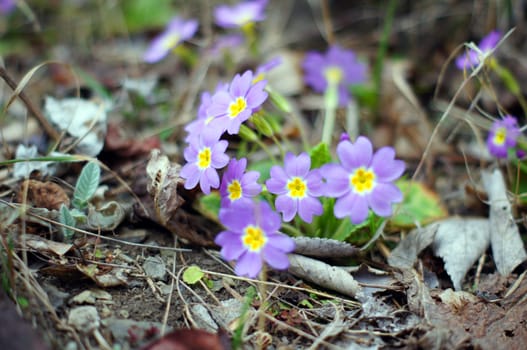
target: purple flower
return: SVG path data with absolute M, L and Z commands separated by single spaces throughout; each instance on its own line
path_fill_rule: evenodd
M 239 161 L 233 158 L 229 163 L 226 171 L 223 176 L 220 188 L 221 200 L 221 207 L 227 207 L 236 202 L 248 201 L 252 202 L 252 198 L 261 192 L 261 185 L 257 183 L 260 173 L 256 171 L 249 171 L 245 173 L 247 162 L 247 158 L 241 158 Z
M 456 65 L 460 70 L 464 70 L 469 68 L 473 68 L 477 67 L 480 63 L 481 59 L 485 57 L 486 54 L 490 52 L 495 48 L 502 36 L 499 31 L 492 31 L 485 37 L 479 43 L 478 47 L 481 52 L 473 49 L 469 49 L 468 52 L 465 52 L 456 58 Z
M 494 122 L 489 132 L 487 140 L 487 147 L 492 155 L 498 158 L 506 158 L 508 149 L 516 146 L 517 139 L 520 134 L 516 118 L 507 114 L 502 120 L 498 120 Z
M 371 142 L 367 137 L 359 136 L 355 143 L 348 141 L 341 141 L 337 147 L 337 154 L 341 164 L 326 164 L 321 169 L 321 173 L 326 180 L 325 195 L 337 198 L 334 208 L 334 214 L 338 218 L 350 217 L 352 223 L 358 224 L 366 220 L 370 207 L 377 215 L 385 217 L 392 214 L 391 204 L 402 201 L 403 197 L 401 192 L 392 182 L 401 176 L 405 168 L 404 161 L 395 160 L 395 150 L 391 147 L 383 147 L 374 154 Z
M 219 26 L 225 28 L 232 28 L 241 27 L 250 23 L 264 20 L 265 16 L 264 12 L 267 4 L 267 0 L 255 0 L 253 1 L 244 1 L 232 6 L 222 5 L 217 6 L 214 10 L 215 23 Z
M 265 78 L 265 74 L 277 66 L 281 64 L 283 60 L 281 56 L 277 56 L 257 67 L 253 81 L 253 83 L 259 81 L 263 80 Z
M 229 158 L 225 153 L 228 143 L 224 140 L 219 141 L 216 134 L 206 129 L 198 138 L 193 138 L 190 144 L 184 151 L 184 157 L 187 162 L 181 170 L 180 175 L 183 179 L 186 179 L 184 187 L 187 189 L 193 189 L 199 182 L 202 193 L 209 194 L 211 188 L 218 188 L 220 184 L 219 176 L 216 169 L 222 168 L 228 163 Z
M 16 5 L 16 1 L 14 0 L 0 0 L 0 13 L 7 14 L 9 13 L 14 9 Z
M 231 34 L 223 35 L 214 40 L 214 44 L 209 48 L 208 54 L 214 57 L 219 56 L 218 59 L 224 59 L 224 57 L 220 55 L 222 52 L 234 49 L 240 46 L 244 43 L 245 39 L 243 35 L 236 33 L 238 34 Z
M 208 116 L 215 119 L 209 124 L 217 130 L 226 131 L 230 134 L 237 134 L 241 124 L 249 118 L 263 103 L 266 99 L 268 95 L 264 90 L 266 84 L 265 80 L 253 83 L 253 72 L 247 71 L 241 75 L 237 74 L 233 79 L 228 89 L 217 92 L 212 96 L 212 102 L 207 111 Z
M 284 163 L 286 168 L 278 166 L 273 166 L 270 171 L 270 178 L 266 182 L 268 191 L 278 195 L 275 202 L 276 209 L 283 213 L 283 220 L 287 222 L 292 220 L 297 213 L 306 222 L 311 223 L 313 215 L 320 215 L 323 211 L 323 207 L 317 197 L 323 194 L 323 186 L 322 177 L 318 169 L 310 171 L 311 161 L 307 153 L 304 152 L 296 157 L 291 153 L 286 154 Z
M 366 79 L 366 65 L 358 61 L 353 51 L 344 49 L 336 45 L 329 48 L 325 55 L 317 52 L 308 52 L 303 62 L 303 68 L 305 72 L 305 82 L 317 92 L 321 93 L 325 92 L 329 84 L 337 85 L 339 98 L 339 105 L 343 106 L 347 104 L 350 98 L 348 89 L 350 85 L 364 82 Z
M 144 61 L 150 63 L 154 63 L 165 57 L 170 50 L 174 48 L 182 41 L 191 38 L 197 30 L 198 26 L 198 22 L 195 20 L 185 20 L 175 16 L 169 23 L 164 32 L 163 32 L 153 40 L 143 57 Z
M 339 141 L 350 141 L 350 137 L 348 133 L 344 132 L 342 133 L 341 133 Z
M 249 206 L 245 203 L 236 202 L 228 208 L 221 208 L 219 214 L 220 222 L 225 226 L 226 230 L 219 233 L 214 242 L 222 247 L 221 254 L 225 260 L 238 260 L 234 271 L 237 275 L 255 278 L 260 271 L 264 261 L 276 269 L 286 269 L 289 265 L 287 254 L 294 250 L 295 245 L 292 239 L 278 231 L 281 225 L 280 216 L 270 208 L 266 202 L 251 202 Z
M 207 114 L 207 109 L 211 106 L 212 102 L 212 95 L 206 91 L 201 94 L 201 102 L 197 114 L 197 118 L 193 121 L 186 125 L 184 129 L 188 134 L 184 140 L 189 143 L 194 138 L 198 137 L 204 130 L 206 128 L 216 133 L 218 140 L 220 137 L 224 130 L 217 130 L 209 125 L 214 118 Z M 223 84 L 219 83 L 214 93 L 220 91 L 228 89 L 228 84 Z

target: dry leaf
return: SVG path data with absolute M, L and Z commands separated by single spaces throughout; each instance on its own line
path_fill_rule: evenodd
M 73 244 L 69 244 L 48 240 L 39 236 L 30 234 L 26 234 L 25 243 L 26 246 L 39 252 L 50 252 L 58 256 L 62 256 L 68 252 L 73 246 Z
M 295 253 L 312 257 L 333 258 L 341 258 L 355 256 L 359 250 L 351 244 L 331 239 L 306 237 L 294 237 L 295 245 Z
M 47 117 L 60 131 L 64 131 L 74 138 L 73 142 L 76 152 L 90 156 L 98 156 L 104 145 L 105 136 L 107 129 L 107 106 L 101 101 L 92 101 L 79 98 L 67 98 L 60 100 L 48 96 L 45 100 L 44 111 Z
M 446 271 L 450 277 L 456 290 L 461 289 L 461 285 L 465 275 L 474 263 L 485 251 L 489 244 L 489 220 L 482 218 L 460 218 L 454 217 L 434 223 L 423 228 L 413 230 L 392 252 L 388 259 L 391 266 L 402 268 L 410 268 L 416 260 L 419 253 L 424 249 L 432 244 L 435 255 L 439 256 L 443 259 Z
M 490 205 L 490 211 L 489 215 L 490 225 L 490 240 L 495 264 L 499 273 L 503 275 L 509 275 L 514 269 L 517 266 L 527 259 L 527 255 L 517 226 L 512 215 L 511 206 L 507 196 L 507 192 L 502 173 L 498 168 L 491 172 L 485 171 L 482 172 L 482 178 L 484 186 L 488 194 Z
M 316 284 L 319 286 L 353 297 L 362 297 L 362 291 L 360 286 L 348 272 L 339 267 L 329 265 L 321 261 L 295 254 L 288 254 L 290 265 L 288 271 L 297 277 Z
M 22 182 L 21 187 L 17 195 L 17 202 L 22 203 L 25 199 L 29 205 L 39 208 L 46 208 L 52 210 L 59 210 L 62 204 L 69 208 L 70 200 L 64 189 L 58 184 L 49 181 L 43 182 L 36 180 L 29 179 Z M 27 193 L 27 198 L 25 194 L 25 193 Z
M 179 176 L 180 168 L 178 164 L 172 165 L 166 155 L 160 155 L 160 149 L 154 149 L 151 153 L 151 157 L 146 167 L 146 171 L 150 181 L 147 185 L 147 190 L 153 198 L 156 215 L 159 221 L 164 225 L 172 218 L 176 210 L 182 203 L 182 199 L 177 193 L 177 186 L 181 179 Z

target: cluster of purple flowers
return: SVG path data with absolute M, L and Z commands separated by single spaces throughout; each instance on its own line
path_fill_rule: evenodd
M 311 169 L 311 160 L 307 153 L 302 153 L 297 156 L 291 153 L 287 153 L 284 160 L 284 167 L 274 165 L 270 171 L 270 177 L 265 183 L 268 191 L 276 195 L 275 204 L 276 210 L 282 213 L 282 221 L 290 221 L 297 215 L 306 222 L 311 223 L 313 216 L 322 214 L 323 210 L 319 197 L 323 196 L 337 198 L 334 208 L 334 215 L 339 218 L 349 217 L 352 223 L 357 224 L 366 220 L 370 209 L 379 216 L 386 217 L 392 215 L 392 204 L 400 202 L 403 197 L 401 191 L 392 183 L 404 173 L 405 166 L 403 162 L 395 159 L 395 150 L 390 147 L 383 147 L 374 153 L 372 145 L 368 138 L 361 136 L 353 143 L 347 138 L 342 138 L 337 147 L 337 153 L 340 163 L 336 164 L 327 164 L 319 169 Z M 246 171 L 246 158 L 239 160 L 232 159 L 222 179 L 220 193 L 222 198 L 219 218 L 227 230 L 220 233 L 215 242 L 222 247 L 222 254 L 226 260 L 238 260 L 235 273 L 255 277 L 260 270 L 264 260 L 274 268 L 287 268 L 286 254 L 294 249 L 294 245 L 290 239 L 279 232 L 280 224 L 280 216 L 271 209 L 267 203 L 253 200 L 261 192 L 261 187 L 257 182 L 260 174 L 254 171 Z
M 169 23 L 163 32 L 158 35 L 151 43 L 143 56 L 143 60 L 148 63 L 154 63 L 159 61 L 164 58 L 167 54 L 183 41 L 191 39 L 197 31 L 198 27 L 198 21 L 194 19 L 186 20 L 176 15 Z M 218 5 L 214 10 L 215 23 L 220 27 L 225 28 L 242 28 L 265 19 L 265 10 L 268 0 L 253 0 L 251 1 L 244 1 L 231 6 L 227 5 Z M 223 40 L 222 45 L 239 45 L 241 42 L 239 36 L 233 35 L 228 35 Z M 0 2 L 0 12 L 4 9 L 10 8 L 15 5 L 13 0 L 4 0 Z M 220 50 L 217 46 L 214 50 Z
M 258 199 L 263 187 L 258 181 L 261 173 L 247 170 L 247 158 L 230 159 L 226 152 L 229 143 L 221 137 L 225 134 L 234 135 L 239 133 L 241 125 L 262 108 L 267 98 L 265 73 L 280 63 L 280 59 L 273 59 L 257 69 L 255 73 L 249 70 L 235 76 L 230 83 L 218 85 L 214 92 L 203 92 L 196 119 L 185 127 L 187 146 L 184 151 L 185 164 L 180 173 L 186 189 L 192 189 L 199 186 L 203 193 L 208 194 L 214 189 L 219 189 L 221 200 L 219 219 L 225 228 L 216 238 L 216 243 L 222 248 L 221 253 L 226 260 L 237 260 L 235 273 L 255 278 L 265 262 L 275 269 L 286 269 L 289 263 L 286 255 L 294 250 L 294 240 L 279 232 L 282 222 L 290 222 L 297 216 L 305 222 L 312 223 L 313 217 L 323 214 L 322 196 L 337 198 L 334 209 L 335 216 L 342 218 L 349 217 L 354 224 L 365 220 L 370 209 L 379 216 L 390 216 L 392 211 L 392 204 L 402 201 L 402 194 L 392 182 L 404 172 L 404 162 L 394 159 L 395 151 L 387 146 L 374 154 L 371 142 L 366 137 L 359 137 L 353 144 L 347 136 L 342 138 L 336 150 L 340 161 L 336 164 L 328 164 L 319 169 L 311 169 L 311 157 L 305 152 L 298 154 L 286 153 L 283 166 L 275 165 L 270 170 L 270 176 L 265 183 L 266 191 L 275 195 L 274 211 L 269 204 Z M 340 105 L 346 105 L 350 99 L 349 86 L 366 80 L 366 66 L 358 61 L 354 53 L 339 46 L 333 46 L 324 54 L 313 52 L 307 54 L 303 63 L 306 83 L 318 92 L 324 92 L 330 87 L 337 91 Z M 264 19 L 267 0 L 243 1 L 233 6 L 221 5 L 214 9 L 215 22 L 219 27 L 248 29 L 254 23 Z M 143 58 L 148 62 L 157 62 L 181 42 L 190 39 L 198 29 L 198 21 L 175 18 L 161 35 L 154 40 Z M 221 180 L 218 172 L 225 167 Z

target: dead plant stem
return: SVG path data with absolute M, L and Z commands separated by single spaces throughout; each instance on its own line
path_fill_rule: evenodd
M 37 108 L 36 108 L 23 91 L 19 92 L 18 96 L 22 101 L 30 112 L 38 121 L 41 125 L 46 133 L 52 138 L 54 142 L 59 142 L 61 135 L 48 121 Z M 0 76 L 13 91 L 16 91 L 17 87 L 17 83 L 13 80 L 7 72 L 4 67 L 0 67 Z

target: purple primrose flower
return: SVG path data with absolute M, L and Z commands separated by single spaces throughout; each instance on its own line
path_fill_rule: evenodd
M 211 188 L 218 188 L 220 184 L 219 176 L 216 170 L 222 168 L 228 163 L 229 157 L 224 153 L 229 143 L 224 140 L 218 141 L 217 135 L 209 130 L 205 130 L 199 137 L 193 138 L 188 146 L 184 151 L 184 157 L 187 162 L 181 170 L 180 175 L 185 181 L 184 187 L 187 189 L 192 189 L 199 183 L 202 193 L 209 194 Z
M 350 217 L 352 223 L 358 224 L 364 221 L 368 215 L 370 207 L 376 215 L 386 217 L 392 214 L 392 204 L 402 201 L 403 197 L 401 192 L 392 182 L 401 176 L 405 168 L 404 161 L 395 160 L 395 150 L 391 147 L 382 147 L 374 155 L 371 142 L 367 137 L 359 136 L 355 143 L 348 141 L 341 141 L 337 147 L 337 154 L 341 164 L 326 164 L 321 169 L 321 173 L 326 180 L 325 195 L 337 198 L 334 208 L 334 214 L 338 218 Z
M 244 203 L 236 202 L 227 208 L 221 208 L 219 214 L 220 222 L 225 226 L 226 230 L 219 233 L 214 242 L 222 247 L 221 254 L 225 260 L 236 260 L 235 273 L 241 276 L 256 277 L 262 268 L 263 261 L 267 262 L 270 266 L 276 269 L 286 269 L 289 265 L 287 254 L 294 250 L 295 245 L 292 239 L 278 231 L 281 225 L 280 216 L 270 208 L 266 202 L 258 202 Z
M 237 134 L 241 124 L 249 118 L 263 103 L 266 99 L 268 95 L 264 90 L 266 84 L 265 80 L 253 83 L 253 75 L 252 71 L 247 71 L 241 75 L 237 74 L 227 89 L 218 91 L 213 95 L 211 104 L 207 110 L 207 116 L 215 119 L 210 122 L 211 126 L 222 132 L 226 131 L 230 134 Z
M 252 198 L 261 192 L 261 185 L 257 183 L 260 173 L 256 171 L 249 171 L 245 173 L 247 162 L 247 158 L 242 158 L 239 160 L 232 158 L 229 163 L 228 167 L 223 176 L 220 187 L 221 201 L 221 207 L 227 207 L 236 202 L 252 202 Z
M 14 9 L 16 5 L 16 1 L 14 0 L 0 0 L 0 13 L 7 14 L 9 13 Z
M 477 46 L 481 52 L 479 52 L 473 49 L 468 49 L 468 52 L 464 52 L 464 53 L 457 57 L 455 62 L 457 67 L 461 70 L 477 67 L 480 63 L 482 58 L 484 59 L 485 55 L 492 51 L 496 46 L 501 38 L 502 38 L 502 34 L 498 31 L 492 31 L 480 41 L 479 45 Z
M 143 57 L 144 61 L 151 63 L 157 62 L 166 56 L 168 52 L 177 46 L 182 41 L 191 38 L 197 30 L 198 26 L 198 22 L 195 20 L 185 20 L 178 17 L 174 17 L 167 26 L 164 32 L 163 32 L 153 40 Z
M 325 92 L 329 84 L 337 85 L 340 106 L 344 106 L 348 103 L 350 96 L 348 88 L 352 84 L 363 83 L 366 79 L 367 69 L 366 65 L 358 61 L 353 51 L 344 49 L 339 46 L 335 45 L 330 47 L 328 51 L 324 55 L 318 52 L 308 52 L 303 62 L 303 68 L 305 72 L 305 82 L 317 92 L 321 93 Z
M 275 204 L 278 211 L 282 212 L 284 221 L 291 221 L 297 213 L 305 222 L 311 223 L 313 215 L 321 215 L 324 209 L 317 197 L 323 194 L 323 186 L 322 177 L 318 169 L 310 171 L 311 161 L 309 155 L 304 152 L 295 157 L 292 153 L 287 153 L 284 160 L 285 168 L 278 166 L 273 166 L 270 171 L 270 178 L 266 182 L 268 191 L 278 195 Z
M 214 10 L 215 23 L 219 26 L 225 28 L 234 28 L 241 27 L 250 23 L 264 20 L 265 16 L 264 12 L 267 4 L 267 0 L 254 0 L 252 1 L 244 1 L 232 6 L 222 5 L 217 6 Z
M 494 122 L 489 132 L 487 140 L 487 147 L 492 155 L 498 158 L 506 158 L 508 149 L 516 146 L 517 139 L 520 134 L 520 131 L 515 117 L 508 115 L 501 120 L 498 120 Z
M 215 128 L 209 127 L 210 122 L 215 118 L 210 116 L 207 113 L 207 109 L 211 106 L 212 102 L 212 95 L 207 90 L 201 94 L 201 102 L 197 114 L 197 118 L 185 126 L 184 130 L 188 133 L 185 139 L 185 141 L 189 143 L 194 138 L 199 136 L 204 130 L 206 128 L 217 133 L 217 138 L 220 138 L 224 130 L 216 130 Z M 219 92 L 217 91 L 227 90 L 229 84 L 225 84 L 219 83 L 214 93 Z

